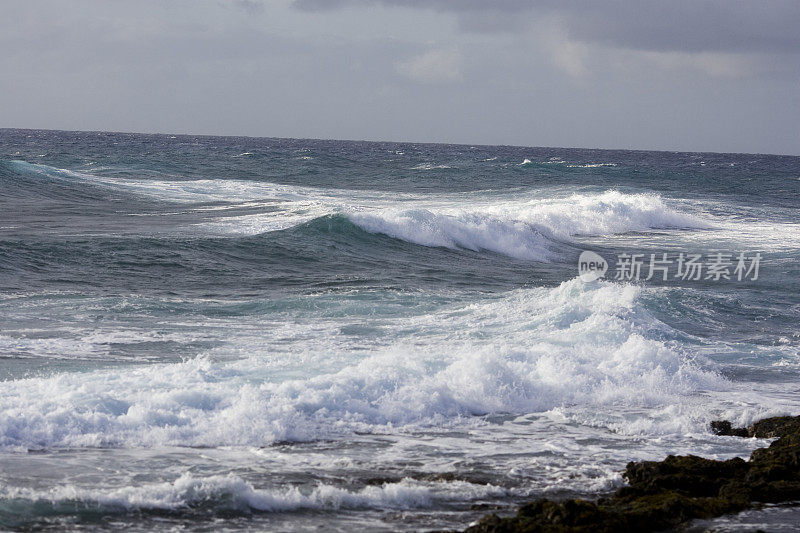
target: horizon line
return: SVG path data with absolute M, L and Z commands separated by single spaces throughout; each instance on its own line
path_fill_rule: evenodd
M 645 152 L 672 153 L 701 154 L 742 155 L 792 157 L 800 157 L 800 153 L 796 154 L 787 154 L 756 152 L 729 152 L 694 150 L 643 149 L 631 148 L 596 148 L 573 146 L 538 146 L 511 144 L 494 144 L 474 143 L 427 141 L 352 139 L 321 138 L 315 137 L 290 137 L 255 135 L 226 135 L 202 133 L 148 132 L 135 131 L 66 129 L 48 128 L 28 128 L 0 127 L 0 131 L 6 130 L 29 131 L 40 131 L 66 133 L 101 133 L 139 135 L 181 136 L 204 137 L 218 137 L 291 140 L 327 141 L 362 143 L 375 143 L 430 145 L 463 146 L 468 147 L 499 147 L 566 150 L 583 150 Z

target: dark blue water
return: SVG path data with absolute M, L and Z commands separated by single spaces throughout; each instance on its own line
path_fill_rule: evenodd
M 0 130 L 0 488 L 0 523 L 7 527 L 74 527 L 151 530 L 171 527 L 293 530 L 311 527 L 397 529 L 464 527 L 487 505 L 509 506 L 539 494 L 596 494 L 620 484 L 619 470 L 628 460 L 688 452 L 719 457 L 742 455 L 765 443 L 709 435 L 707 421 L 724 416 L 742 424 L 764 415 L 798 412 L 800 285 L 800 157 L 764 155 L 685 153 L 11 130 Z M 615 280 L 620 254 L 665 254 L 673 262 L 668 280 L 641 279 Z M 681 253 L 709 261 L 717 252 L 731 255 L 730 279 L 681 279 L 673 274 Z M 578 280 L 578 256 L 588 249 L 610 262 L 604 280 Z M 761 257 L 757 279 L 736 280 L 733 270 L 738 254 Z

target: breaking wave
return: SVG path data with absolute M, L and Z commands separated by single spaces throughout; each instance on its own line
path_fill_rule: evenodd
M 425 195 L 327 189 L 242 180 L 167 180 L 110 178 L 18 161 L 4 163 L 16 168 L 25 179 L 50 178 L 52 184 L 84 183 L 94 190 L 103 189 L 154 197 L 162 200 L 196 205 L 193 209 L 209 217 L 210 221 L 193 224 L 186 231 L 198 235 L 251 235 L 294 228 L 321 218 L 343 215 L 362 230 L 421 245 L 493 252 L 520 259 L 539 261 L 552 261 L 559 243 L 569 243 L 573 236 L 608 235 L 664 229 L 690 229 L 711 228 L 712 224 L 696 215 L 682 211 L 656 194 L 633 194 L 612 190 L 559 197 L 547 191 L 527 191 L 514 195 Z M 79 193 L 78 189 L 59 185 L 55 193 L 74 195 Z M 226 216 L 231 209 L 245 209 L 249 214 Z M 34 190 L 37 184 L 27 183 Z M 226 202 L 221 205 L 208 202 Z
M 522 259 L 545 261 L 552 257 L 553 240 L 569 241 L 570 237 L 578 235 L 607 235 L 658 229 L 695 229 L 712 227 L 709 223 L 694 215 L 681 212 L 667 205 L 659 196 L 646 194 L 627 194 L 616 191 L 608 191 L 600 194 L 588 195 L 573 195 L 566 198 L 503 202 L 466 209 L 443 206 L 438 209 L 386 209 L 375 211 L 347 213 L 350 220 L 367 232 L 380 233 L 420 245 L 491 251 Z
M 234 475 L 197 477 L 187 473 L 170 482 L 128 486 L 115 489 L 96 489 L 80 488 L 69 485 L 43 490 L 20 488 L 0 488 L 0 499 L 14 501 L 17 508 L 21 504 L 36 505 L 41 513 L 43 504 L 49 506 L 50 513 L 74 512 L 76 504 L 81 504 L 85 511 L 120 512 L 135 510 L 185 511 L 205 508 L 243 512 L 287 512 L 299 510 L 327 510 L 372 508 L 383 509 L 403 509 L 428 507 L 436 501 L 504 494 L 504 489 L 490 485 L 474 485 L 466 482 L 426 483 L 406 479 L 396 483 L 386 483 L 380 486 L 368 486 L 358 490 L 350 490 L 326 484 L 320 484 L 312 490 L 303 492 L 296 487 L 261 489 Z
M 670 329 L 650 315 L 639 302 L 641 288 L 602 282 L 587 284 L 574 279 L 554 288 L 525 289 L 428 314 L 407 318 L 387 327 L 396 339 L 384 348 L 340 358 L 333 356 L 325 339 L 314 335 L 302 347 L 306 368 L 318 370 L 307 377 L 276 382 L 269 378 L 282 366 L 276 354 L 263 358 L 256 353 L 238 361 L 218 362 L 202 356 L 179 363 L 7 381 L 0 403 L 0 446 L 11 449 L 50 447 L 266 445 L 278 441 L 308 441 L 361 431 L 444 426 L 486 414 L 543 412 L 565 406 L 632 408 L 670 406 L 684 401 L 698 391 L 725 389 L 727 382 L 701 362 L 689 356 L 680 343 L 669 342 Z M 671 431 L 690 422 L 682 418 L 647 431 Z M 425 346 L 414 345 L 418 332 L 425 332 Z M 308 337 L 298 330 L 298 338 Z

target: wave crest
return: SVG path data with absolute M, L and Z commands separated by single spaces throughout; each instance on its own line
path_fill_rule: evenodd
M 66 513 L 74 512 L 74 504 L 78 502 L 100 511 L 161 510 L 177 511 L 207 507 L 222 510 L 272 512 L 283 512 L 301 510 L 328 510 L 368 508 L 387 509 L 403 509 L 427 507 L 437 500 L 504 494 L 504 489 L 490 485 L 474 485 L 466 482 L 426 483 L 405 479 L 399 482 L 367 487 L 354 491 L 322 483 L 309 492 L 304 492 L 295 487 L 272 489 L 259 489 L 235 475 L 198 477 L 185 473 L 174 481 L 113 489 L 96 489 L 78 488 L 70 485 L 44 490 L 17 488 L 6 488 L 0 492 L 0 497 L 7 500 L 21 500 L 33 503 L 48 502 L 56 513 L 62 506 Z
M 714 226 L 697 216 L 681 211 L 656 194 L 631 194 L 614 190 L 557 197 L 546 191 L 530 191 L 517 194 L 455 194 L 423 195 L 329 189 L 241 180 L 179 180 L 115 179 L 18 161 L 6 162 L 27 175 L 48 176 L 55 195 L 78 194 L 73 182 L 80 181 L 91 187 L 79 194 L 88 194 L 89 190 L 123 191 L 181 203 L 196 203 L 195 211 L 207 218 L 204 222 L 191 225 L 185 232 L 195 235 L 250 235 L 290 229 L 320 218 L 343 215 L 362 230 L 425 246 L 454 248 L 493 252 L 520 259 L 546 262 L 553 259 L 560 244 L 570 242 L 576 236 L 609 235 L 665 229 L 702 229 Z M 247 209 L 248 215 L 225 216 L 226 212 L 234 208 Z M 221 205 L 201 205 L 209 202 L 225 202 Z
M 443 206 L 438 209 L 389 209 L 347 213 L 351 221 L 366 231 L 383 234 L 420 245 L 490 251 L 521 259 L 544 261 L 552 260 L 555 240 L 567 241 L 577 235 L 608 235 L 658 229 L 675 229 L 708 228 L 710 224 L 693 215 L 681 212 L 669 206 L 658 195 L 642 194 L 626 194 L 616 191 L 608 191 L 600 194 L 572 196 L 558 199 L 515 200 L 467 208 L 455 208 Z
M 275 383 L 273 379 L 275 357 L 253 356 L 233 362 L 214 362 L 203 357 L 176 364 L 159 365 L 133 370 L 106 370 L 8 382 L 0 402 L 0 446 L 8 448 L 183 445 L 187 446 L 262 445 L 277 441 L 308 441 L 359 431 L 380 431 L 392 427 L 439 427 L 479 414 L 544 412 L 564 405 L 611 406 L 617 409 L 665 406 L 683 402 L 697 391 L 724 388 L 728 382 L 694 362 L 680 346 L 662 340 L 671 330 L 651 316 L 639 302 L 641 289 L 607 282 L 586 284 L 574 279 L 555 288 L 526 289 L 401 320 L 393 326 L 393 343 L 372 353 L 349 354 L 333 369 L 328 344 L 306 346 L 304 367 L 310 375 Z M 427 340 L 424 346 L 414 342 L 421 331 Z
M 476 251 L 486 250 L 517 258 L 538 261 L 547 261 L 552 255 L 550 249 L 552 242 L 534 226 L 522 221 L 510 219 L 502 219 L 478 213 L 440 214 L 425 209 L 399 211 L 384 211 L 380 213 L 353 213 L 348 216 L 352 222 L 367 232 L 382 234 L 416 244 L 435 247 L 460 248 Z

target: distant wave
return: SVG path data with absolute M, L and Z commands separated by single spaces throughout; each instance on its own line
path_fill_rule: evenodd
M 32 172 L 40 174 L 45 174 L 53 176 L 57 176 L 61 175 L 68 176 L 73 176 L 78 174 L 69 170 L 42 164 L 28 162 L 23 160 L 9 159 L 0 159 L 0 164 L 10 168 L 19 172 Z
M 429 170 L 446 169 L 450 169 L 454 167 L 442 164 L 426 163 L 422 163 L 410 168 L 413 170 Z
M 0 165 L 4 167 L 7 172 L 3 173 L 4 177 L 8 177 L 11 173 L 30 177 L 31 176 L 45 177 L 51 180 L 89 180 L 93 179 L 93 175 L 70 170 L 37 163 L 32 163 L 21 160 L 4 160 L 0 159 Z
M 5 198 L 25 199 L 34 198 L 43 199 L 60 199 L 72 201 L 84 199 L 89 200 L 98 200 L 103 199 L 107 196 L 107 192 L 97 188 L 90 175 L 80 173 L 65 169 L 18 160 L 0 160 L 0 184 L 2 184 L 3 194 L 0 198 L 0 203 Z M 81 183 L 82 187 L 75 186 Z
M 512 202 L 466 208 L 446 208 L 436 211 L 429 209 L 385 209 L 379 211 L 348 213 L 348 217 L 358 226 L 371 233 L 380 233 L 416 244 L 475 250 L 487 250 L 522 259 L 545 261 L 552 257 L 551 247 L 555 239 L 569 240 L 574 235 L 604 235 L 660 229 L 710 228 L 710 224 L 696 216 L 678 211 L 666 205 L 660 197 L 647 194 L 626 194 L 614 191 L 593 195 L 574 195 L 561 199 L 539 199 L 526 202 Z
M 351 208 L 346 198 L 322 200 L 318 193 L 314 203 L 301 210 L 289 205 L 281 211 L 227 218 L 203 225 L 201 230 L 226 233 L 254 234 L 285 229 L 322 217 L 342 214 L 362 230 L 425 246 L 493 252 L 521 259 L 549 262 L 554 256 L 553 247 L 580 235 L 609 235 L 659 229 L 697 229 L 714 227 L 710 222 L 667 205 L 659 196 L 650 194 L 627 194 L 616 191 L 602 193 L 577 195 L 561 198 L 539 198 L 531 200 L 500 200 L 477 202 L 466 199 L 407 199 L 400 204 L 410 207 L 388 207 L 397 203 L 388 198 L 353 199 L 363 207 Z
M 613 190 L 558 197 L 544 196 L 534 191 L 512 196 L 428 195 L 318 188 L 241 180 L 185 180 L 117 179 L 18 161 L 8 163 L 28 177 L 47 178 L 53 183 L 72 183 L 71 187 L 58 186 L 50 192 L 54 195 L 83 195 L 75 183 L 85 183 L 93 190 L 99 188 L 187 204 L 225 201 L 224 205 L 195 207 L 196 212 L 213 213 L 184 231 L 200 235 L 249 235 L 290 229 L 322 217 L 342 215 L 364 231 L 424 246 L 487 251 L 525 260 L 551 261 L 559 243 L 568 243 L 577 235 L 609 235 L 660 229 L 696 229 L 714 227 L 710 222 L 669 205 L 658 194 L 631 194 Z M 244 215 L 224 216 L 231 203 L 252 212 Z M 25 183 L 34 191 L 38 183 Z
M 310 204 L 291 204 L 270 212 L 224 218 L 200 225 L 197 230 L 203 232 L 250 235 L 287 229 L 337 215 L 344 216 L 363 231 L 384 235 L 418 245 L 493 252 L 520 259 L 546 262 L 553 260 L 560 243 L 569 243 L 573 237 L 580 235 L 607 235 L 658 229 L 695 229 L 712 227 L 708 221 L 668 206 L 659 196 L 630 194 L 610 191 L 592 195 L 578 195 L 557 199 L 538 199 L 527 201 L 496 201 L 464 207 L 470 200 L 408 200 L 400 204 L 410 207 L 387 207 L 395 203 L 387 199 L 363 199 L 362 207 L 352 208 L 346 200 L 322 201 L 319 197 Z
M 570 163 L 558 157 L 552 157 L 547 160 L 534 163 L 534 162 L 529 159 L 524 159 L 520 166 L 537 165 L 563 165 L 567 168 L 589 168 L 612 167 L 617 167 L 616 163 L 605 162 L 595 163 L 585 163 L 581 164 L 577 163 Z
M 618 166 L 614 163 L 588 163 L 586 164 L 571 164 L 565 165 L 569 168 L 590 168 L 609 167 L 613 167 Z
M 65 195 L 64 185 L 69 185 L 69 195 L 89 194 L 97 190 L 109 191 L 182 204 L 191 204 L 205 202 L 250 202 L 263 200 L 284 202 L 331 203 L 347 198 L 357 200 L 364 197 L 381 197 L 380 194 L 289 185 L 250 180 L 218 179 L 202 179 L 196 180 L 132 178 L 116 178 L 88 172 L 82 172 L 18 160 L 0 160 L 0 179 L 5 187 L 15 186 L 19 195 Z M 394 199 L 403 198 L 404 194 L 391 194 Z

